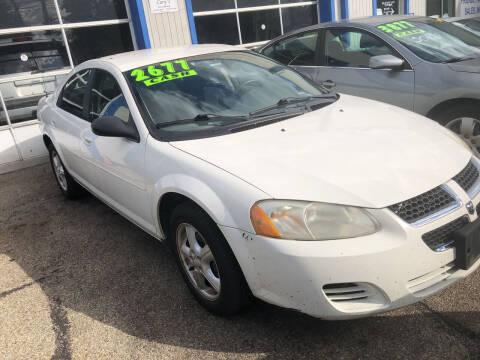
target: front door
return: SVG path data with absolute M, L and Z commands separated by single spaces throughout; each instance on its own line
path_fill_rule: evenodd
M 336 84 L 335 91 L 380 101 L 402 107 L 409 110 L 413 110 L 414 98 L 414 72 L 406 61 L 404 67 L 398 70 L 384 69 L 373 69 L 369 68 L 370 57 L 389 54 L 398 57 L 402 57 L 381 39 L 374 35 L 363 30 L 330 28 L 325 30 L 321 50 L 322 66 L 318 67 L 315 76 L 315 81 L 320 83 L 327 82 Z
M 95 136 L 92 140 L 90 145 L 84 149 L 89 152 L 88 156 L 94 158 L 96 169 L 102 179 L 99 184 L 99 190 L 108 202 L 135 222 L 146 229 L 154 231 L 151 210 L 151 202 L 147 193 L 144 175 L 145 171 L 145 155 L 146 139 L 141 139 L 139 143 L 125 138 L 113 137 Z M 89 100 L 88 115 L 90 122 L 102 116 L 115 116 L 118 121 L 134 123 L 125 98 L 119 85 L 114 76 L 104 70 L 96 69 L 91 87 L 89 89 Z

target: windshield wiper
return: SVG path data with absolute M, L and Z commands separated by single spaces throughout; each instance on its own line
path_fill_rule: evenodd
M 454 59 L 447 60 L 442 63 L 452 63 L 459 62 L 463 61 L 476 59 L 476 57 L 472 56 L 463 56 L 465 57 L 452 58 Z
M 204 121 L 213 120 L 225 120 L 230 121 L 234 120 L 239 121 L 243 121 L 247 120 L 247 117 L 239 115 L 240 116 L 230 116 L 217 114 L 203 113 L 199 113 L 195 117 L 187 119 L 170 121 L 161 123 L 155 125 L 157 129 L 174 125 L 187 123 Z
M 313 95 L 302 97 L 290 97 L 281 99 L 276 103 L 272 105 L 253 111 L 249 113 L 250 117 L 254 117 L 278 108 L 288 105 L 302 102 L 311 101 L 317 99 L 333 100 L 337 100 L 337 95 L 326 94 L 324 95 Z

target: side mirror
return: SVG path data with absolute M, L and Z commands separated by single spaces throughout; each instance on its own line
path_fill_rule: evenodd
M 372 69 L 399 69 L 404 65 L 404 61 L 401 59 L 392 55 L 377 55 L 379 56 L 374 56 L 370 58 L 369 67 Z
M 127 124 L 119 118 L 114 116 L 102 116 L 93 121 L 91 125 L 93 133 L 99 136 L 112 137 L 120 137 L 128 139 L 136 142 L 140 142 L 140 136 L 131 119 Z

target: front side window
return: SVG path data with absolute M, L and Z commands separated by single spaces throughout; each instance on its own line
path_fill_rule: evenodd
M 160 131 L 179 134 L 218 131 L 223 127 L 249 120 L 249 115 L 253 112 L 277 104 L 282 99 L 292 99 L 325 96 L 327 92 L 289 68 L 257 54 L 246 51 L 237 51 L 202 55 L 155 64 L 126 72 L 125 75 L 129 82 L 139 105 L 147 121 Z
M 325 35 L 325 63 L 327 66 L 350 67 L 369 68 L 370 58 L 374 56 L 392 54 L 392 50 L 380 39 L 372 35 L 362 31 L 353 31 L 341 29 L 328 29 Z
M 90 93 L 89 120 L 92 121 L 102 116 L 114 116 L 120 119 L 126 123 L 128 123 L 130 114 L 129 109 L 124 96 L 118 83 L 114 77 L 106 71 L 100 70 L 96 70 L 94 79 Z
M 405 21 L 399 21 L 391 23 L 387 23 L 377 26 L 378 29 L 389 36 L 402 44 L 422 59 L 436 63 L 443 63 L 459 61 L 469 58 L 475 58 L 480 56 L 480 37 L 477 36 L 456 26 L 438 19 L 437 20 L 427 18 Z
M 91 70 L 88 69 L 80 71 L 71 77 L 66 83 L 61 93 L 61 97 L 59 102 L 59 106 L 66 111 L 71 113 L 79 117 L 84 117 L 84 98 L 90 74 Z
M 312 66 L 316 65 L 316 57 L 318 33 L 319 32 L 315 31 L 295 36 L 278 42 L 263 51 L 263 54 L 286 65 L 291 65 Z

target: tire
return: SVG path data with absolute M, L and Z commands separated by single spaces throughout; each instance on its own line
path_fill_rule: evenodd
M 222 234 L 216 225 L 207 214 L 193 203 L 185 202 L 176 207 L 171 217 L 169 242 L 184 278 L 190 290 L 194 296 L 207 310 L 216 315 L 227 316 L 235 314 L 248 304 L 251 298 L 251 294 L 242 272 L 234 255 Z M 191 246 L 190 241 L 195 242 Z
M 473 152 L 478 156 L 480 155 L 480 107 L 477 105 L 469 103 L 465 103 L 460 105 L 456 105 L 445 109 L 441 112 L 439 112 L 432 117 L 435 120 L 458 135 L 471 147 Z
M 85 194 L 85 190 L 75 181 L 64 166 L 62 161 L 57 151 L 53 146 L 49 146 L 50 161 L 53 172 L 58 185 L 62 193 L 66 198 L 71 199 L 75 199 L 80 197 Z

